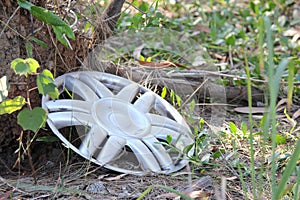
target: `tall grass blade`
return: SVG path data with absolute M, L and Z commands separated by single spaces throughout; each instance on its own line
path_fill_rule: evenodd
M 284 171 L 281 179 L 276 190 L 275 197 L 274 199 L 279 199 L 282 197 L 285 186 L 290 176 L 294 170 L 297 164 L 298 158 L 299 160 L 300 150 L 300 140 L 298 140 L 296 146 L 296 147 L 293 154 L 292 154 L 291 158 L 288 163 L 285 170 Z
M 288 98 L 287 107 L 288 113 L 290 113 L 290 111 L 292 103 L 293 94 L 294 82 L 294 78 L 295 74 L 294 73 L 295 69 L 295 65 L 294 62 L 291 61 L 289 65 L 289 67 L 288 72 L 289 70 L 288 79 L 288 91 L 287 100 Z
M 249 65 L 246 53 L 245 56 L 245 61 L 247 80 L 247 86 L 248 98 L 249 116 L 249 123 L 250 125 L 249 129 L 250 133 L 249 139 L 250 145 L 250 157 L 251 175 L 251 179 L 252 187 L 254 192 L 253 195 L 254 199 L 256 199 L 256 191 L 258 187 L 257 186 L 256 181 L 255 164 L 254 160 L 255 161 L 254 153 L 255 153 L 254 147 L 253 136 L 253 131 L 252 127 L 253 123 L 252 112 L 252 96 L 251 83 L 251 79 Z M 246 192 L 246 199 L 248 199 L 248 196 Z M 242 186 L 244 185 L 242 180 Z M 247 188 L 243 188 L 244 191 Z
M 276 120 L 276 104 L 279 88 L 281 78 L 284 71 L 289 61 L 288 59 L 283 59 L 280 63 L 275 71 L 274 59 L 273 44 L 271 24 L 269 17 L 264 17 L 265 29 L 267 30 L 266 34 L 268 54 L 268 65 L 267 69 L 268 73 L 268 83 L 270 99 L 270 104 L 269 106 L 270 112 L 267 114 L 264 129 L 264 136 L 268 135 L 269 128 L 271 131 L 272 150 L 271 165 L 271 181 L 272 195 L 272 199 L 278 199 L 278 193 L 281 193 L 277 190 L 276 172 L 277 168 L 276 163 Z
M 154 185 L 150 186 L 136 199 L 139 200 L 140 200 L 144 198 L 150 191 L 151 193 L 151 191 L 154 187 Z

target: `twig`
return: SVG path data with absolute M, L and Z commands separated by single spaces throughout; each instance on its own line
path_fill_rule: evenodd
M 65 63 L 65 62 L 60 52 L 59 51 L 59 50 L 56 43 L 55 42 L 51 33 L 49 26 L 47 25 L 48 32 L 50 36 L 52 42 L 55 47 L 60 58 L 65 66 L 68 70 L 69 72 L 70 70 L 69 66 Z
M 19 5 L 7 21 L 6 23 L 2 22 L 1 20 L 1 22 L 5 25 L 0 34 L 0 39 L 1 37 L 4 32 L 6 28 L 6 27 L 10 27 L 8 25 L 13 17 L 15 16 L 17 12 L 20 8 L 20 7 Z
M 12 171 L 2 159 L 0 157 L 0 161 L 2 164 L 10 173 L 15 174 L 17 173 L 13 171 Z
M 27 150 L 27 154 L 29 159 L 29 163 L 32 171 L 33 172 L 32 174 L 34 179 L 34 183 L 36 186 L 37 182 L 36 171 L 34 165 L 32 161 L 31 151 L 29 147 L 31 143 L 30 140 L 30 131 L 29 129 L 27 136 L 27 144 L 26 144 L 28 148 Z
M 189 101 L 196 93 L 197 92 L 201 89 L 199 88 L 202 88 L 204 84 L 209 80 L 207 79 L 206 79 L 199 85 L 201 86 L 198 86 L 196 90 L 192 93 L 182 105 L 181 107 L 185 106 Z

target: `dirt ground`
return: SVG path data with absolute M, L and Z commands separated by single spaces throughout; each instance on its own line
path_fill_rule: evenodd
M 33 135 L 26 132 L 22 133 L 21 129 L 17 124 L 16 120 L 17 112 L 11 115 L 1 115 L 0 122 L 0 199 L 119 199 L 137 199 L 147 188 L 155 186 L 146 196 L 145 199 L 175 199 L 178 195 L 171 192 L 172 188 L 189 196 L 214 199 L 215 194 L 214 190 L 218 190 L 218 183 L 214 183 L 210 176 L 205 175 L 185 169 L 173 175 L 161 175 L 157 174 L 145 176 L 136 176 L 116 173 L 105 169 L 88 162 L 64 148 L 60 141 L 52 142 L 33 142 L 30 147 L 33 165 L 36 171 L 34 175 L 27 155 L 22 155 L 19 163 L 17 161 L 20 155 L 15 151 L 20 148 L 19 138 L 21 134 L 24 134 L 23 141 L 24 146 L 28 137 L 32 139 Z M 26 58 L 25 42 L 19 36 L 28 36 L 33 29 L 39 26 L 38 22 L 31 22 L 27 11 L 16 11 L 16 6 L 15 2 L 7 1 L 0 3 L 0 18 L 2 22 L 0 25 L 0 56 L 1 64 L 0 73 L 1 77 L 6 75 L 10 81 L 10 87 L 9 98 L 19 95 L 27 96 L 26 92 L 27 88 L 22 83 L 26 82 L 30 87 L 35 85 L 34 77 L 28 79 L 27 83 L 24 77 L 15 76 L 10 68 L 10 62 L 16 58 Z M 47 27 L 43 27 L 42 30 L 37 33 L 39 38 L 48 44 L 48 49 L 44 49 L 37 46 L 34 47 L 34 55 L 39 61 L 41 66 L 53 71 L 55 48 L 52 43 L 51 38 L 47 36 L 48 32 Z M 81 57 L 80 52 L 70 52 L 61 50 L 65 60 L 58 60 L 56 64 L 58 68 L 57 74 L 70 71 L 68 66 L 74 66 L 78 65 L 74 55 Z M 40 106 L 40 95 L 35 91 L 29 94 L 30 101 L 32 106 Z M 39 132 L 40 135 L 53 135 L 50 129 Z M 72 70 L 77 70 L 73 67 Z
M 0 115 L 0 200 L 11 199 L 136 199 L 145 195 L 144 199 L 181 199 L 185 198 L 206 199 L 245 199 L 241 183 L 237 178 L 236 169 L 232 169 L 228 163 L 219 161 L 213 164 L 207 164 L 191 165 L 178 172 L 169 175 L 151 174 L 144 176 L 137 176 L 117 173 L 98 166 L 85 160 L 64 147 L 60 141 L 49 142 L 35 141 L 30 145 L 32 162 L 35 169 L 35 174 L 32 170 L 28 155 L 19 156 L 16 150 L 27 148 L 20 145 L 19 137 L 23 134 L 22 140 L 24 144 L 35 135 L 23 133 L 16 120 L 17 112 L 11 115 Z M 10 62 L 17 57 L 26 58 L 25 42 L 20 35 L 29 36 L 33 29 L 37 28 L 41 25 L 37 22 L 32 23 L 27 11 L 16 11 L 16 4 L 9 0 L 0 3 L 0 18 L 1 22 L 9 23 L 9 27 L 0 22 L 0 57 L 1 62 L 0 77 L 7 75 L 10 81 L 10 88 L 9 97 L 20 95 L 27 96 L 24 77 L 15 76 L 10 68 Z M 83 58 L 87 52 L 75 51 L 70 51 L 61 46 L 58 47 L 60 53 L 64 56 L 64 60 L 53 58 L 59 57 L 49 35 L 48 29 L 45 25 L 38 33 L 37 37 L 48 44 L 48 50 L 35 46 L 34 51 L 35 57 L 39 60 L 41 67 L 53 71 L 55 64 L 57 68 L 56 75 L 77 70 L 80 63 L 77 58 Z M 241 122 L 249 120 L 243 115 L 238 115 L 229 108 L 226 115 L 226 122 L 233 121 L 239 126 Z M 41 97 L 35 90 L 29 96 L 32 106 L 39 106 Z M 209 107 L 205 107 L 198 115 L 209 121 Z M 47 126 L 45 129 L 39 132 L 39 136 L 55 136 Z M 217 151 L 218 145 L 214 144 L 206 151 Z M 35 86 L 34 77 L 28 80 L 27 85 Z M 82 49 L 79 43 L 74 42 L 76 49 Z M 242 159 L 247 156 L 241 151 Z M 15 162 L 21 157 L 20 163 Z M 281 131 L 285 131 L 284 124 Z M 291 125 L 286 125 L 288 130 Z

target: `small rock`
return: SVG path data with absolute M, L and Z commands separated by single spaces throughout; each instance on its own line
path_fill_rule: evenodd
M 91 184 L 87 186 L 86 191 L 94 194 L 102 194 L 107 193 L 106 187 L 104 185 L 102 181 L 96 181 L 98 182 L 91 183 Z

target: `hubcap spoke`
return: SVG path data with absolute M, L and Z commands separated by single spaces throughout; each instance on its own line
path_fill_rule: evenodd
M 94 101 L 98 99 L 97 95 L 95 94 L 93 90 L 92 90 L 84 83 L 78 79 L 75 78 L 70 76 L 67 76 L 65 79 L 65 86 L 69 91 L 78 95 L 82 98 L 87 101 Z
M 105 139 L 107 135 L 107 133 L 98 126 L 93 126 L 89 132 L 86 135 L 83 140 L 81 145 L 80 145 L 79 149 L 85 156 L 89 157 L 93 156 L 96 151 Z
M 155 96 L 149 92 L 147 92 L 141 96 L 134 104 L 134 107 L 140 111 L 144 113 L 146 113 L 150 111 L 154 104 L 155 100 Z
M 137 84 L 131 83 L 133 84 L 130 84 L 123 88 L 116 96 L 116 98 L 122 99 L 123 100 L 127 102 L 131 102 L 135 97 L 139 89 L 139 86 Z
M 190 132 L 187 127 L 181 125 L 175 121 L 163 116 L 161 116 L 154 114 L 148 113 L 146 114 L 149 119 L 152 126 L 156 126 L 163 127 L 167 128 L 180 133 L 184 135 L 189 133 Z
M 124 138 L 113 136 L 111 136 L 106 142 L 97 158 L 97 160 L 105 164 L 111 164 L 118 155 L 118 154 L 122 152 L 123 148 L 125 147 L 126 141 Z
M 55 113 L 50 113 L 48 114 L 48 118 L 54 123 L 58 130 L 64 127 L 80 125 L 86 126 L 90 127 L 94 125 L 95 123 L 94 119 L 91 116 L 91 115 L 79 112 L 59 112 Z
M 144 143 L 139 140 L 135 139 L 133 139 L 128 141 L 128 145 L 132 150 L 135 154 L 137 158 L 142 165 L 142 168 L 145 170 L 150 170 L 154 172 L 158 172 L 161 171 L 160 165 L 159 164 L 155 158 L 152 153 L 147 147 Z
M 172 170 L 174 167 L 173 162 L 171 158 L 168 153 L 167 154 L 165 147 L 164 149 L 163 145 L 159 144 L 159 141 L 154 137 L 150 137 L 148 138 L 144 138 L 143 141 L 151 150 L 155 156 L 156 158 L 159 162 L 162 168 L 162 169 L 167 170 Z
M 80 74 L 79 79 L 87 84 L 98 96 L 102 98 L 107 97 L 112 97 L 113 95 L 113 93 L 103 84 L 92 77 L 87 75 L 88 74 Z
M 45 103 L 46 106 L 50 112 L 56 112 L 69 111 L 82 112 L 86 113 L 90 113 L 91 105 L 91 103 L 86 101 L 76 100 L 63 99 L 61 100 L 55 100 L 49 101 Z

